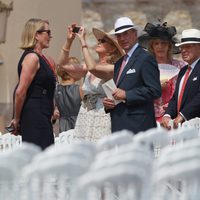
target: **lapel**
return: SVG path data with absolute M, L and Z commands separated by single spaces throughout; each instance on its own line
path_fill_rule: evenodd
M 198 72 L 200 68 L 200 62 L 198 62 L 195 66 L 190 75 L 186 84 L 185 89 L 184 91 L 182 100 L 181 105 L 183 105 L 185 101 L 187 96 L 188 96 L 189 91 L 192 90 L 191 85 L 192 87 L 192 82 L 195 80 L 193 80 L 196 76 L 198 80 L 199 77 L 200 78 L 198 75 Z
M 180 84 L 181 80 L 185 73 L 187 69 L 187 66 L 183 67 L 179 73 L 178 77 L 177 78 L 177 82 L 176 80 L 177 83 L 177 87 L 178 85 L 176 92 L 177 90 L 176 95 L 177 100 L 178 102 L 178 97 L 180 86 Z
M 115 77 L 113 77 L 115 84 L 119 73 L 122 62 L 123 62 L 124 56 L 123 57 L 122 56 L 116 64 L 115 67 L 116 72 L 115 70 L 114 76 Z
M 128 70 L 133 66 L 135 62 L 137 57 L 139 54 L 140 50 L 139 46 L 138 46 L 133 53 L 129 59 L 129 60 L 124 69 L 121 75 L 117 85 L 118 86 L 122 81 L 125 77 Z M 123 58 L 122 59 L 120 63 L 120 65 L 117 70 L 116 73 L 118 75 L 121 64 L 122 64 Z M 117 77 L 116 75 L 115 79 Z

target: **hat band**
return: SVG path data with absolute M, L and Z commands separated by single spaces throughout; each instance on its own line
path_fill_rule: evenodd
M 200 43 L 200 38 L 196 38 L 190 37 L 192 38 L 185 38 L 181 39 L 181 42 L 194 41 L 199 41 Z
M 125 25 L 123 26 L 122 26 L 118 28 L 115 29 L 115 33 L 116 32 L 123 29 L 128 28 L 130 28 L 134 26 L 132 25 Z

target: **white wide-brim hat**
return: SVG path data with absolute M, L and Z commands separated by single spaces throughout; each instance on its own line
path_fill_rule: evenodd
M 114 27 L 114 31 L 111 33 L 109 34 L 117 34 L 122 33 L 128 30 L 133 29 L 138 30 L 138 26 L 135 25 L 130 18 L 126 17 L 120 17 L 122 18 L 118 18 L 115 23 Z
M 110 42 L 114 46 L 118 49 L 119 53 L 123 56 L 124 55 L 124 51 L 123 50 L 119 45 L 118 43 L 112 36 L 105 32 L 99 29 L 95 28 L 92 29 L 94 36 L 95 36 L 97 40 L 102 39 L 106 37 Z
M 181 42 L 174 45 L 178 47 L 185 44 L 195 44 L 200 43 L 200 30 L 196 29 L 186 29 L 188 30 L 184 30 L 182 33 L 181 38 Z

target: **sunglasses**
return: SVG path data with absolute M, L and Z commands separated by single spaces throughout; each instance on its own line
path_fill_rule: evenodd
M 36 32 L 41 33 L 45 32 L 49 35 L 47 36 L 51 36 L 51 30 L 47 30 L 43 29 L 45 30 L 39 30 Z
M 108 41 L 106 41 L 103 37 L 102 39 L 98 39 L 98 44 L 104 43 L 108 43 Z

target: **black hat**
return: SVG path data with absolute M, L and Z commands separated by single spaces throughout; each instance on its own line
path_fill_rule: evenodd
M 176 33 L 176 28 L 173 26 L 167 26 L 167 22 L 161 23 L 160 22 L 155 24 L 149 23 L 147 23 L 144 29 L 145 32 L 147 32 L 139 37 L 139 42 L 142 47 L 147 48 L 148 44 L 148 41 L 154 39 L 160 39 L 170 41 L 173 45 L 173 53 L 175 54 L 180 53 L 180 52 L 179 48 L 175 47 L 175 43 L 179 42 L 175 36 L 177 32 Z

